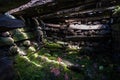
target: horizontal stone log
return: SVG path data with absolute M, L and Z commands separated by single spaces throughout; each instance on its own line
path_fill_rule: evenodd
M 12 14 L 16 12 L 17 12 L 28 9 L 29 8 L 37 6 L 40 6 L 47 3 L 53 2 L 53 0 L 41 0 L 43 1 L 39 0 L 32 0 L 27 3 L 18 7 L 18 8 L 13 9 L 7 12 L 7 13 Z
M 56 24 L 51 24 L 47 23 L 44 25 L 51 27 L 60 28 L 61 26 L 62 25 Z
M 110 10 L 114 10 L 116 7 L 117 6 L 112 6 L 110 7 L 98 8 L 87 10 L 80 11 L 71 13 L 72 14 L 68 14 L 71 16 L 75 15 L 84 14 L 88 13 L 93 14 L 93 12 L 102 12 Z
M 68 26 L 66 25 L 55 24 L 49 23 L 45 23 L 45 26 L 56 28 L 64 28 Z
M 110 31 L 108 30 L 96 30 L 98 31 L 92 30 L 87 30 L 83 31 L 79 30 L 79 32 L 75 32 L 76 35 L 84 35 L 88 36 L 97 35 L 108 35 L 109 34 L 110 36 Z
M 100 24 L 93 25 L 91 24 L 91 25 L 86 25 L 86 24 L 70 24 L 68 28 L 70 28 L 70 29 L 79 29 L 79 30 L 101 30 L 101 29 L 107 29 L 107 26 Z M 50 30 L 50 28 L 53 28 L 54 29 L 54 28 L 61 28 L 62 29 L 63 28 L 63 29 L 67 29 L 67 25 L 64 24 L 64 25 L 60 25 L 60 24 L 47 24 L 46 22 L 45 25 L 49 27 L 49 29 L 48 30 Z M 47 29 L 46 30 L 47 30 Z
M 102 41 L 103 41 L 109 38 L 110 36 L 109 35 L 103 36 L 98 35 L 95 35 L 91 36 L 67 36 L 64 38 L 68 41 L 79 41 L 77 42 L 82 41 L 99 41 L 97 42 Z
M 61 20 L 59 21 L 65 21 L 63 22 L 69 23 L 81 21 L 87 21 L 85 20 L 90 21 L 95 21 L 105 19 L 109 19 L 111 17 L 108 15 L 104 15 L 102 16 L 90 17 L 80 18 L 74 17 L 76 18 L 70 18 L 70 17 L 66 19 L 64 18 L 57 18 Z
M 82 24 L 78 25 L 80 24 L 74 24 L 76 25 L 72 24 L 68 26 L 70 27 L 68 28 L 74 29 L 87 30 L 95 30 L 102 29 L 106 29 L 106 26 L 105 26 L 101 24 L 95 25 L 86 25 Z
M 100 7 L 102 8 L 95 8 L 95 7 L 91 9 L 90 8 L 88 9 L 87 10 L 82 8 L 81 10 L 81 7 L 82 6 L 82 7 L 83 7 L 87 6 L 85 5 L 78 6 L 80 7 L 70 8 L 72 9 L 67 9 L 55 12 L 56 13 L 52 13 L 45 15 L 40 16 L 40 18 L 44 18 L 57 17 L 55 16 L 59 17 L 63 16 L 67 15 L 65 16 L 71 15 L 69 16 L 74 15 L 82 14 L 89 13 L 90 13 L 94 11 L 97 11 L 95 12 L 100 11 L 102 12 L 106 10 L 111 10 L 115 9 L 116 5 L 115 7 L 115 3 L 114 6 L 110 5 L 105 7 L 105 6 Z M 120 2 L 116 3 L 117 4 Z M 94 6 L 96 5 L 95 3 Z M 109 5 L 109 2 L 108 3 Z M 90 5 L 90 4 L 89 3 L 89 5 Z
M 51 31 L 58 32 L 59 31 L 59 27 L 58 29 L 56 28 L 49 28 L 47 27 L 42 30 L 47 31 Z
M 45 5 L 39 6 L 37 6 L 31 7 L 25 10 L 15 13 L 15 14 L 19 15 L 22 14 L 26 16 L 38 16 L 42 14 L 42 15 L 45 14 L 55 12 L 59 10 L 69 8 L 80 5 L 84 3 L 84 6 L 87 2 L 88 3 L 98 2 L 95 0 L 84 0 L 86 1 L 80 0 L 74 0 L 76 1 L 72 0 L 54 0 L 56 1 L 52 0 L 54 1 L 50 3 Z M 35 12 L 34 13 L 34 14 L 31 13 Z M 70 4 L 73 3 L 75 4 Z

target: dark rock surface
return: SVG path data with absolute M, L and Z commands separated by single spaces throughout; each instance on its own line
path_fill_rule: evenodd
M 14 41 L 9 32 L 7 32 L 7 31 L 18 28 L 24 27 L 25 25 L 23 21 L 17 19 L 16 20 L 14 16 L 7 14 L 3 15 L 0 15 L 0 38 L 5 38 L 0 40 L 2 41 L 0 43 L 0 44 L 4 44 L 2 45 L 0 45 L 0 80 L 13 80 L 15 73 L 13 64 L 14 54 L 11 53 L 10 50 L 11 47 L 14 46 L 15 42 L 14 44 Z M 12 39 L 13 41 L 12 40 L 13 44 L 11 45 L 9 44 Z M 6 39 L 9 37 L 11 39 Z M 7 43 L 8 43 L 8 45 L 4 45 Z
M 7 57 L 2 57 L 4 58 L 0 58 L 0 80 L 13 80 L 14 74 L 13 62 Z
M 25 26 L 24 22 L 20 20 L 14 18 L 13 16 L 7 14 L 5 15 L 0 15 L 0 32 L 8 31 L 13 29 L 20 28 Z

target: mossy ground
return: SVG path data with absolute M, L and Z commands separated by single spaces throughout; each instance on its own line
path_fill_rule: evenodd
M 117 75 L 113 69 L 113 68 L 115 64 L 114 64 L 110 61 L 108 56 L 104 56 L 99 54 L 99 56 L 98 54 L 95 60 L 94 58 L 89 55 L 84 55 L 79 52 L 81 51 L 75 50 L 70 51 L 67 48 L 67 52 L 63 49 L 61 49 L 61 47 L 59 44 L 51 43 L 46 45 L 49 47 L 45 48 L 42 48 L 39 52 L 35 53 L 29 52 L 30 53 L 26 56 L 19 56 L 21 55 L 16 56 L 16 60 L 15 69 L 17 73 L 17 78 L 16 76 L 15 80 L 113 80 L 111 79 L 118 80 L 114 78 Z M 73 71 L 68 69 L 67 66 L 68 65 L 76 65 L 80 66 L 81 70 L 80 72 Z M 54 73 L 55 72 L 51 70 L 53 69 L 57 69 L 58 70 Z M 58 74 L 58 75 L 55 74 L 59 73 Z M 97 54 L 96 52 L 95 54 Z

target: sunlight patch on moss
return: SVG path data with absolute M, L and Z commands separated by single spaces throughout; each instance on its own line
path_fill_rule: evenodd
M 42 66 L 30 60 L 27 56 L 26 56 L 21 57 L 27 60 L 27 61 L 33 64 L 38 67 L 42 67 Z

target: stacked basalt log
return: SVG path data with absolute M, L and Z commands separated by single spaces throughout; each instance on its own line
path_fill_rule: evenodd
M 67 41 L 68 42 L 72 41 L 73 43 L 73 44 L 77 42 L 79 47 L 83 47 L 85 50 L 88 49 L 94 51 L 91 53 L 104 53 L 108 54 L 111 53 L 111 47 L 112 49 L 111 41 L 112 37 L 111 32 L 111 28 L 112 20 L 115 18 L 112 18 L 113 10 L 114 10 L 116 5 L 117 5 L 115 1 L 115 3 L 110 3 L 114 5 L 100 6 L 92 9 L 88 9 L 80 8 L 80 11 L 75 11 L 68 13 L 67 10 L 69 11 L 71 9 L 75 10 L 77 9 L 72 9 L 75 7 L 72 8 L 59 11 L 58 10 L 58 14 L 52 13 L 48 16 L 46 15 L 43 17 L 42 15 L 41 19 L 42 17 L 45 23 L 47 29 L 45 29 L 47 36 L 52 37 L 53 39 L 55 38 L 59 40 Z M 65 13 L 63 15 L 62 12 L 63 12 Z M 98 4 L 96 3 L 95 3 L 96 5 Z M 49 22 L 51 21 L 52 23 Z M 65 12 L 63 11 L 67 11 Z M 60 11 L 61 13 L 59 13 Z M 105 8 L 102 8 L 103 7 Z
M 50 25 L 49 23 L 49 27 L 46 23 L 46 28 L 50 28 L 46 30 L 45 28 L 45 30 L 47 34 L 47 36 L 52 38 L 53 39 L 47 38 L 54 41 L 57 40 L 59 40 L 66 41 L 71 44 L 72 41 L 72 45 L 76 45 L 80 48 L 78 49 L 83 49 L 79 51 L 81 52 L 79 53 L 88 54 L 83 52 L 85 52 L 96 54 L 103 54 L 103 53 L 107 54 L 111 53 L 111 30 L 110 25 L 109 25 L 107 20 L 106 19 L 106 23 L 103 24 L 101 20 L 101 24 L 100 21 L 99 24 L 95 24 L 95 23 L 99 23 L 98 22 L 94 22 L 90 24 L 79 24 L 79 22 L 74 23 L 76 24 L 72 23 L 69 23 L 71 24 L 67 26 L 67 23 L 66 26 L 62 29 L 60 28 L 64 26 L 63 25 L 59 26 L 54 24 L 52 24 Z M 105 22 L 105 20 L 102 21 Z M 54 25 L 54 27 L 52 26 Z M 77 45 L 76 43 L 77 41 Z
M 76 35 L 70 36 L 66 36 L 67 40 L 70 40 L 75 42 L 79 42 L 79 47 L 83 47 L 84 50 L 88 51 L 88 53 L 98 53 L 96 54 L 101 53 L 108 53 L 110 48 L 110 28 L 108 25 L 100 24 L 95 24 L 97 25 L 91 24 L 87 25 L 78 25 L 76 26 L 77 25 L 70 26 L 70 28 L 74 28 L 74 32 L 76 33 Z M 75 26 L 77 28 L 75 29 Z M 78 28 L 79 28 L 81 29 L 77 29 Z M 109 28 L 107 28 L 108 26 Z

